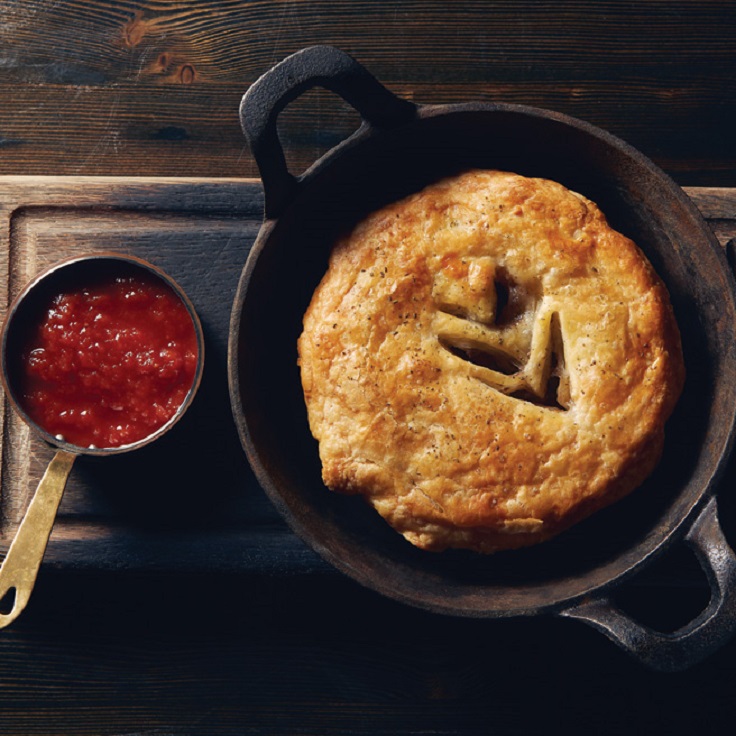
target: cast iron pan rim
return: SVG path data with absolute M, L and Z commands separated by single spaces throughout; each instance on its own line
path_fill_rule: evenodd
M 558 123 L 575 129 L 619 150 L 638 166 L 646 169 L 661 181 L 666 190 L 689 215 L 700 223 L 712 250 L 721 261 L 724 269 L 730 273 L 725 255 L 713 232 L 707 225 L 700 211 L 677 183 L 660 167 L 638 149 L 612 133 L 582 119 L 540 107 L 511 103 L 473 101 L 462 103 L 416 105 L 417 115 L 393 129 L 410 127 L 424 120 L 457 114 L 474 113 L 480 115 L 499 113 L 509 113 Z M 355 132 L 321 156 L 302 175 L 296 177 L 301 191 L 338 157 L 346 150 L 362 144 L 366 140 L 383 134 L 383 129 L 363 122 Z M 259 236 L 247 259 L 256 259 L 264 246 Z M 241 279 L 247 276 L 245 268 Z
M 472 618 L 495 618 L 538 615 L 562 610 L 594 594 L 599 597 L 631 577 L 682 538 L 696 516 L 712 496 L 714 488 L 722 476 L 736 438 L 736 406 L 731 408 L 728 434 L 724 443 L 723 458 L 691 503 L 674 519 L 668 519 L 665 526 L 627 550 L 626 554 L 639 550 L 636 560 L 623 570 L 614 571 L 603 583 L 594 583 L 565 597 L 557 597 L 548 604 L 498 608 L 461 608 L 450 603 L 426 602 L 365 574 L 315 539 L 296 515 L 292 513 L 260 459 L 260 454 L 251 438 L 248 418 L 243 410 L 239 381 L 237 347 L 230 342 L 228 362 L 232 407 L 242 446 L 258 480 L 272 502 L 295 533 L 335 568 L 367 587 L 397 601 L 441 613 Z M 642 153 L 614 135 L 582 120 L 560 113 L 530 106 L 504 103 L 469 102 L 456 104 L 418 106 L 416 116 L 401 126 L 409 127 L 427 119 L 456 114 L 488 115 L 497 112 L 524 115 L 568 126 L 594 138 L 624 154 L 638 167 L 646 170 L 661 182 L 664 190 L 690 218 L 701 225 L 702 234 L 726 273 L 731 274 L 723 251 L 694 204 L 671 178 Z M 243 269 L 234 301 L 231 322 L 231 335 L 238 335 L 248 285 L 258 260 L 280 218 L 279 216 L 265 219 Z M 298 178 L 299 187 L 295 198 L 341 154 L 371 138 L 382 135 L 382 129 L 364 123 L 351 136 L 327 152 Z M 535 589 L 554 588 L 554 582 L 545 581 L 536 585 L 525 585 L 532 594 Z M 624 552 L 596 567 L 600 571 L 615 565 Z M 736 286 L 732 277 L 728 280 L 730 291 L 728 296 L 732 302 L 736 301 Z

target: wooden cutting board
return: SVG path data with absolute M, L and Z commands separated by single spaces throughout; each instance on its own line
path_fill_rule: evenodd
M 133 453 L 101 459 L 80 458 L 71 474 L 45 558 L 45 565 L 66 569 L 188 570 L 198 572 L 237 570 L 264 573 L 326 572 L 330 568 L 290 532 L 258 486 L 240 446 L 230 412 L 226 366 L 230 310 L 239 276 L 262 220 L 262 190 L 258 180 L 46 177 L 0 177 L 0 300 L 3 316 L 9 302 L 38 271 L 67 256 L 96 251 L 115 251 L 140 256 L 163 268 L 183 286 L 201 317 L 206 339 L 205 373 L 195 403 L 181 422 L 164 439 Z M 0 481 L 0 553 L 6 551 L 39 480 L 54 451 L 33 436 L 2 398 Z M 736 236 L 736 189 L 693 188 L 686 190 L 703 213 L 723 245 Z
M 9 302 L 38 271 L 67 256 L 105 250 L 137 255 L 163 268 L 180 283 L 196 307 L 205 331 L 206 357 L 202 387 L 186 416 L 165 438 L 137 452 L 102 459 L 80 458 L 72 471 L 45 558 L 45 564 L 62 568 L 180 570 L 311 571 L 328 567 L 289 531 L 255 481 L 239 443 L 230 410 L 226 370 L 227 340 L 231 307 L 240 273 L 262 221 L 262 192 L 258 180 L 220 180 L 0 177 L 0 302 L 4 312 Z M 6 407 L 3 396 L 2 455 L 0 466 L 0 550 L 6 550 L 54 450 L 31 434 L 25 425 Z

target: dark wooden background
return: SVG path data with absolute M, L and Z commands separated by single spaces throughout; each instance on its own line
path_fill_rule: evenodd
M 497 100 L 541 106 L 582 117 L 615 133 L 643 151 L 684 184 L 711 186 L 736 184 L 736 143 L 734 138 L 736 14 L 733 2 L 718 0 L 621 1 L 559 0 L 372 0 L 286 0 L 185 2 L 6 0 L 0 5 L 0 173 L 92 175 L 257 176 L 236 121 L 239 100 L 248 85 L 283 56 L 314 43 L 330 43 L 350 52 L 396 93 L 422 103 Z M 312 92 L 287 111 L 282 122 L 286 147 L 296 167 L 304 166 L 346 134 L 356 120 L 328 93 Z
M 422 103 L 496 99 L 545 107 L 579 116 L 619 135 L 655 160 L 682 185 L 736 187 L 735 86 L 736 2 L 691 0 L 423 1 L 213 0 L 209 2 L 52 0 L 0 1 L 0 174 L 210 177 L 258 176 L 236 121 L 239 99 L 251 81 L 290 52 L 314 43 L 336 44 L 360 60 L 393 91 Z M 380 598 L 333 573 L 286 576 L 96 573 L 42 570 L 29 610 L 10 629 L 0 632 L 0 734 L 510 734 L 533 734 L 557 731 L 603 734 L 732 733 L 736 714 L 736 643 L 686 673 L 667 675 L 646 672 L 593 631 L 573 622 L 545 619 L 488 622 L 450 619 L 419 612 Z M 356 116 L 332 95 L 314 90 L 289 107 L 280 120 L 283 141 L 293 170 L 301 170 L 355 127 Z M 623 603 L 664 627 L 675 628 L 703 604 L 703 589 L 692 575 L 693 562 L 684 556 L 672 569 L 621 592 Z

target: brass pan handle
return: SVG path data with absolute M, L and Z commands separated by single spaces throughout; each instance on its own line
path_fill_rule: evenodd
M 8 613 L 0 613 L 0 628 L 6 627 L 19 616 L 28 603 L 49 538 L 69 474 L 76 458 L 75 454 L 62 450 L 58 450 L 49 465 L 39 484 L 0 569 L 0 600 L 13 591 L 14 595 L 12 607 Z
M 711 589 L 710 603 L 697 618 L 673 633 L 658 632 L 639 623 L 611 604 L 607 598 L 597 598 L 584 601 L 561 612 L 562 616 L 580 620 L 594 627 L 651 669 L 671 672 L 684 670 L 704 659 L 728 641 L 736 632 L 736 556 L 726 540 L 719 522 L 716 499 L 712 498 L 700 513 L 685 539 L 686 543 L 693 549 L 705 573 Z

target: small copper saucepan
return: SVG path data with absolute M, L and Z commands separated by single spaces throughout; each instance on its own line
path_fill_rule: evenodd
M 101 457 L 129 452 L 152 442 L 170 430 L 181 418 L 193 400 L 201 379 L 204 359 L 204 343 L 201 325 L 193 306 L 178 284 L 160 269 L 142 259 L 114 253 L 99 253 L 71 258 L 53 266 L 33 279 L 12 303 L 7 314 L 1 337 L 2 380 L 9 403 L 38 436 L 56 448 L 56 453 L 39 483 L 0 569 L 0 599 L 12 595 L 12 606 L 8 612 L 0 614 L 0 628 L 6 626 L 19 616 L 29 600 L 70 472 L 77 457 L 81 455 Z M 98 446 L 83 439 L 79 445 L 34 419 L 37 409 L 30 407 L 22 357 L 28 350 L 28 340 L 59 295 L 77 294 L 95 285 L 107 284 L 121 277 L 125 283 L 153 283 L 157 296 L 176 308 L 181 329 L 179 334 L 186 334 L 189 347 L 189 366 L 179 377 L 185 382 L 179 385 L 175 404 L 169 399 L 169 416 L 162 415 L 160 422 L 152 417 L 138 428 L 130 441 L 110 439 Z M 98 342 L 93 348 L 98 356 L 109 355 L 109 342 L 123 331 L 114 322 L 106 332 L 106 342 Z M 72 368 L 55 380 L 55 388 L 47 389 L 52 397 L 65 382 L 76 383 L 79 376 Z M 103 374 L 105 382 L 111 381 L 112 372 L 105 373 L 92 362 L 88 370 Z M 128 355 L 134 362 L 148 359 L 142 351 L 138 356 L 133 349 Z M 101 406 L 110 403 L 102 393 L 91 399 Z M 113 411 L 128 412 L 124 399 Z M 132 378 L 124 386 L 112 386 L 118 394 L 127 389 Z M 133 295 L 119 292 L 119 304 Z M 165 356 L 159 364 L 161 372 L 167 370 Z M 139 308 L 141 314 L 151 319 L 150 312 Z M 193 349 L 197 352 L 193 367 L 191 356 Z M 125 328 L 130 339 L 131 328 L 128 324 Z M 97 385 L 92 391 L 105 391 Z M 161 319 L 166 321 L 165 312 L 161 311 Z M 120 360 L 120 351 L 114 354 Z
M 736 559 L 720 528 L 714 493 L 730 456 L 736 418 L 736 285 L 719 244 L 686 194 L 652 162 L 618 138 L 585 122 L 542 109 L 498 103 L 419 105 L 393 95 L 352 58 L 333 47 L 311 47 L 289 57 L 257 80 L 243 97 L 240 120 L 261 173 L 265 197 L 265 220 L 245 265 L 233 307 L 230 337 L 229 378 L 233 410 L 243 446 L 264 490 L 295 531 L 339 570 L 365 585 L 397 600 L 440 613 L 473 617 L 551 615 L 579 619 L 597 628 L 650 667 L 679 670 L 705 657 L 736 631 Z M 304 312 L 323 273 L 335 238 L 366 214 L 447 175 L 471 168 L 493 168 L 555 180 L 597 202 L 613 227 L 637 242 L 667 285 L 681 332 L 688 375 L 683 395 L 667 427 L 665 453 L 657 470 L 636 493 L 551 541 L 530 549 L 484 556 L 458 551 L 436 554 L 413 549 L 358 498 L 330 493 L 322 483 L 316 444 L 309 431 L 297 363 L 296 344 Z M 710 604 L 693 622 L 673 633 L 656 632 L 631 618 L 610 601 L 614 589 L 681 541 L 691 545 L 704 567 L 712 592 Z M 298 177 L 289 172 L 277 133 L 277 115 L 292 100 L 315 85 L 337 92 L 362 115 L 363 125 Z

